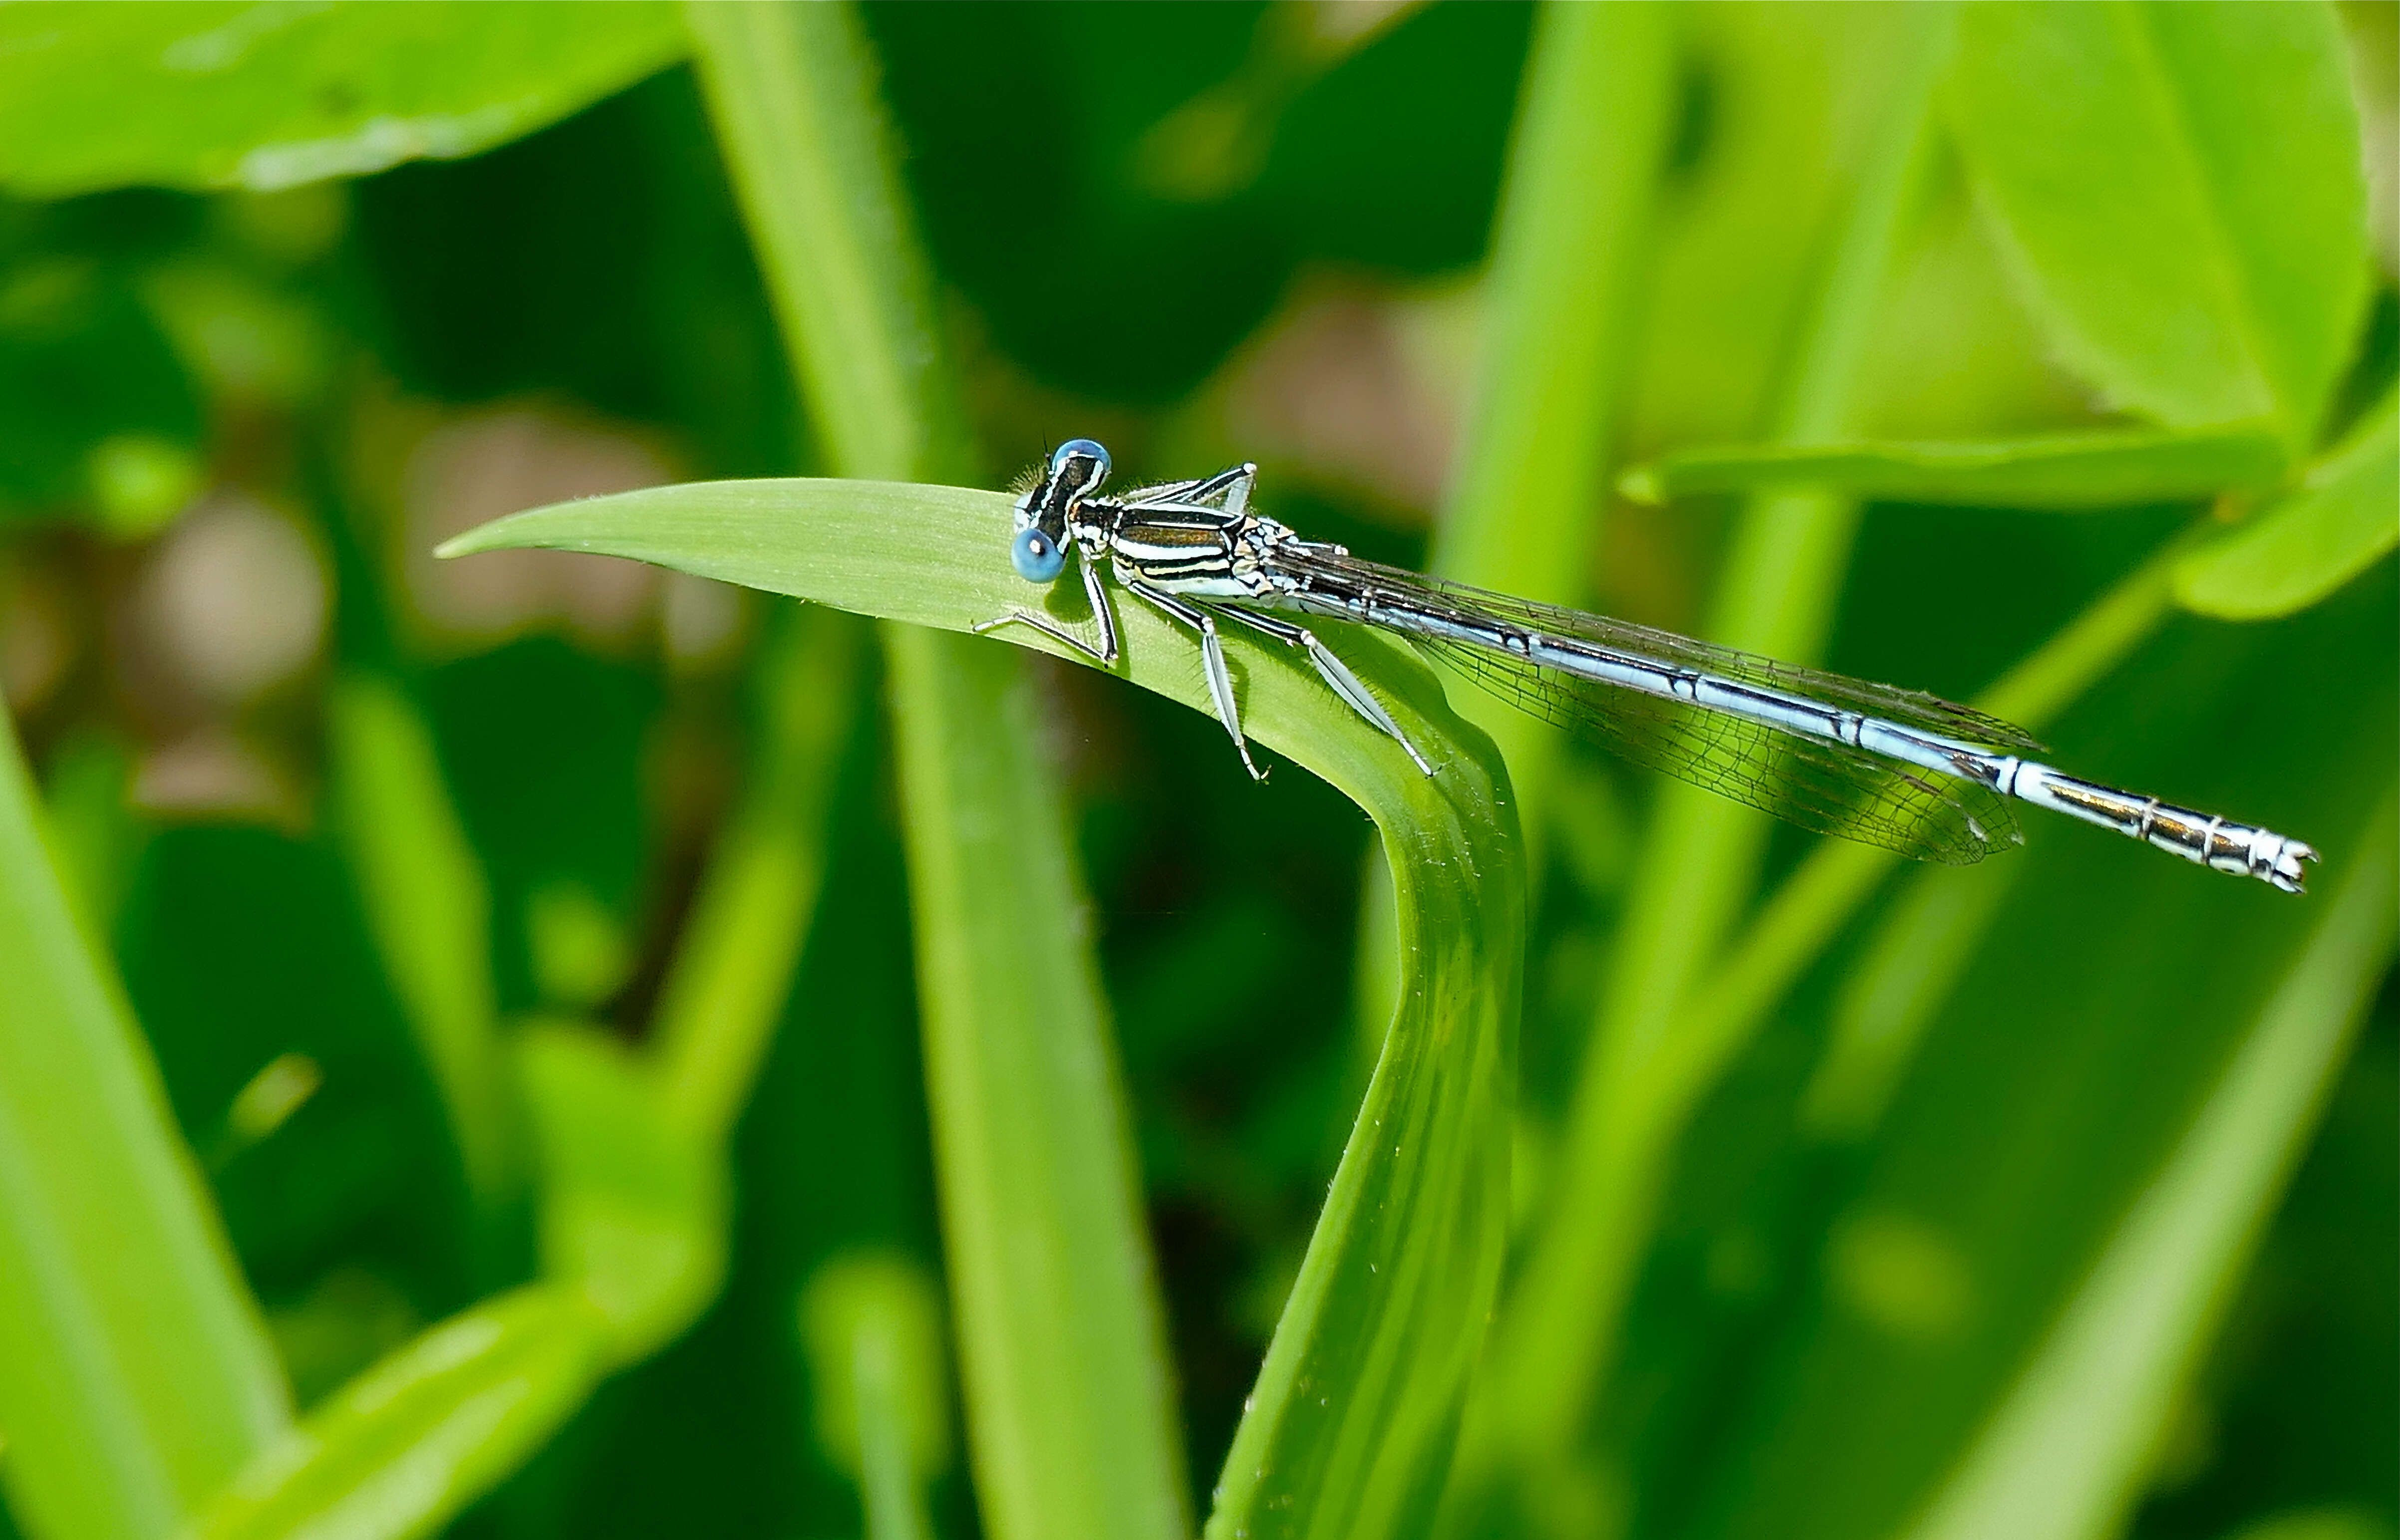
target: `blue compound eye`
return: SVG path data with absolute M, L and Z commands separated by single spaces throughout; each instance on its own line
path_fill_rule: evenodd
M 1094 486 L 1106 478 L 1113 467 L 1108 451 L 1097 442 L 1086 439 L 1075 439 L 1063 443 L 1054 452 L 1050 465 L 1051 473 L 1055 478 L 1062 473 L 1072 459 L 1080 457 L 1097 461 L 1097 470 L 1090 478 L 1088 485 Z
M 1029 527 L 1018 532 L 1011 544 L 1011 563 L 1020 577 L 1036 583 L 1048 583 L 1059 577 L 1065 563 L 1065 552 L 1062 547 L 1039 527 Z

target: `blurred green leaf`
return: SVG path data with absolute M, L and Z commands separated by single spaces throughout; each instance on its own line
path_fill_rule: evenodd
M 0 718 L 0 1424 L 8 1441 L 0 1474 L 15 1514 L 41 1540 L 168 1536 L 289 1420 L 288 1395 L 272 1350 L 190 1156 L 179 1138 L 156 1069 L 105 961 L 73 918 L 43 842 L 33 787 L 9 725 Z
M 598 7 L 439 0 L 406 6 L 271 0 L 266 4 L 30 6 L 0 13 L 0 187 L 31 197 L 55 198 L 130 184 L 270 190 L 331 177 L 370 173 L 415 157 L 471 156 L 563 116 L 672 62 L 682 48 L 675 10 L 661 3 L 629 3 Z
M 48 784 L 45 831 L 61 883 L 96 953 L 104 951 L 110 944 L 142 849 L 149 834 L 130 809 L 130 756 L 122 744 L 105 735 L 73 738 L 53 751 Z
M 1521 895 L 1492 751 L 1449 712 L 1431 675 L 1378 640 L 1330 624 L 1325 632 L 1442 770 L 1429 781 L 1282 648 L 1228 637 L 1249 733 L 1338 784 L 1376 816 L 1399 883 L 1404 1002 L 1225 1475 L 1214 1524 L 1227 1532 L 1337 1521 L 1400 1525 L 1439 1482 L 1457 1397 L 1478 1342 L 1505 1234 L 1507 1081 L 1516 1002 Z M 923 625 L 963 630 L 1032 596 L 1003 559 L 1013 501 L 1005 493 L 893 484 L 806 481 L 703 484 L 624 494 L 516 514 L 450 541 L 443 554 L 536 545 L 617 553 Z M 1208 699 L 1188 640 L 1145 606 L 1125 606 L 1119 675 L 1205 712 Z M 984 1115 L 1029 1119 L 1023 1137 L 1065 1145 L 1054 1103 L 999 1098 Z M 989 967 L 1004 981 L 1030 937 L 998 934 Z M 1021 626 L 1010 639 L 1064 656 L 1063 646 Z M 1002 822 L 1036 816 L 1038 804 L 988 812 Z M 1057 1362 L 1026 1366 L 1056 1393 Z M 966 1372 L 973 1383 L 977 1329 L 968 1328 Z M 1079 1136 L 1107 1142 L 1122 1137 L 1100 1124 Z M 1005 690 L 1003 709 L 1027 710 L 1020 692 Z M 1002 1212 L 1016 1212 L 1031 1192 L 1013 1192 Z
M 0 418 L 10 426 L 0 437 L 0 511 L 36 513 L 85 507 L 94 509 L 101 527 L 126 539 L 146 536 L 183 507 L 204 481 L 201 398 L 168 339 L 121 275 L 82 256 L 12 252 L 0 282 Z
M 2227 1540 L 2389 1540 L 2391 1529 L 2379 1514 L 2363 1507 L 2329 1507 L 2278 1514 L 2242 1527 L 2229 1535 Z
M 2311 470 L 2299 488 L 2187 556 L 2176 571 L 2176 597 L 2188 609 L 2230 620 L 2263 620 L 2285 615 L 2321 601 L 2400 544 L 2400 396 L 2388 392 L 2335 450 Z
M 1443 577 L 1546 603 L 1583 603 L 1602 508 L 1606 459 L 1622 415 L 1626 355 L 1635 319 L 1630 310 L 1648 260 L 1653 208 L 1671 124 L 1677 42 L 1672 14 L 1661 4 L 1553 7 L 1538 19 L 1494 240 L 1480 386 L 1430 566 Z M 1462 711 L 1503 748 L 1530 836 L 1540 842 L 1541 808 L 1560 735 L 1549 724 L 1479 689 L 1464 693 Z
M 2298 901 L 2066 827 L 2034 831 L 2019 877 L 1938 1011 L 1866 1144 L 1750 1191 L 1730 1215 L 1690 1218 L 1704 1245 L 1742 1226 L 1778 1237 L 1746 1299 L 1651 1296 L 1636 1333 L 1710 1313 L 1749 1344 L 1725 1377 L 1678 1388 L 1679 1411 L 1647 1429 L 1638 1458 L 1645 1509 L 1685 1540 L 1857 1540 L 1919 1521 L 1974 1450 L 2011 1418 L 2011 1397 L 2072 1391 L 2040 1427 L 2059 1447 L 2000 1471 L 2061 1498 L 2060 1529 L 2024 1514 L 1973 1533 L 2102 1534 L 2086 1509 L 2140 1496 L 2173 1399 L 2158 1389 L 2205 1346 L 2221 1294 L 2314 1118 L 2315 1080 L 2338 1061 L 2350 1005 L 2387 965 L 2390 905 L 2392 833 L 2373 819 L 2392 797 L 2393 661 L 2380 647 L 2393 595 L 2389 584 L 2273 631 L 2181 626 L 2076 716 L 2077 738 L 2119 775 L 2312 836 L 2328 853 L 2312 895 Z M 2093 1356 L 2042 1356 L 2082 1293 L 2141 1234 L 2158 1269 L 2118 1294 L 2128 1328 L 2102 1332 Z M 2356 661 L 2341 678 L 2286 691 L 2274 734 L 2225 735 L 2224 710 L 2330 656 Z M 2339 988 L 2282 997 L 2321 936 L 2338 940 Z M 1742 1165 L 1710 1170 L 1715 1152 L 1688 1142 L 1680 1158 L 1707 1182 L 1742 1192 Z M 1755 1098 L 1747 1111 L 1766 1120 L 1760 1162 L 1797 1158 Z M 2254 1075 L 2251 1043 L 2271 1061 Z
M 1706 494 L 1808 488 L 1908 502 L 2008 508 L 2102 508 L 2213 497 L 2224 491 L 2270 486 L 2283 472 L 2286 457 L 2280 438 L 2270 429 L 2238 429 L 2066 434 L 1985 443 L 1889 443 L 1715 447 L 1677 452 L 1625 473 L 1618 488 L 1635 501 L 1654 503 Z
M 624 985 L 630 962 L 628 940 L 615 915 L 587 889 L 571 881 L 560 881 L 537 889 L 528 899 L 526 920 L 528 949 L 534 980 L 546 1005 L 569 1012 L 595 1011 Z
M 1679 6 L 1676 21 L 1685 37 L 1677 107 L 1636 354 L 1627 436 L 1629 444 L 1649 446 L 1752 440 L 1766 436 L 1784 400 L 1793 340 L 1806 321 L 1860 169 L 1884 133 L 1880 104 L 1908 85 L 1915 48 L 1895 7 L 1830 5 Z
M 780 1017 L 820 894 L 837 770 L 855 721 L 862 642 L 855 624 L 816 609 L 780 614 L 759 668 L 760 741 L 742 802 L 714 842 L 705 877 L 684 929 L 655 1014 L 654 1050 L 666 1116 L 697 1137 L 722 1141 L 738 1117 Z
M 799 1302 L 798 1325 L 816 1392 L 815 1420 L 820 1442 L 859 1483 L 870 1540 L 921 1540 L 934 1533 L 924 1508 L 923 1484 L 948 1461 L 944 1323 L 938 1288 L 915 1262 L 893 1253 L 851 1252 L 829 1261 L 810 1278 Z
M 384 967 L 444 1099 L 471 1188 L 481 1205 L 498 1206 L 520 1183 L 512 1099 L 497 1041 L 484 879 L 454 811 L 430 731 L 411 703 L 389 681 L 353 675 L 335 683 L 329 704 L 330 765 L 340 834 Z
M 2118 1533 L 2148 1475 L 2159 1431 L 2208 1342 L 2316 1121 L 2325 1097 L 2393 955 L 2400 880 L 2393 856 L 2400 842 L 2400 808 L 2388 798 L 2344 846 L 2360 852 L 2172 1151 L 2095 1252 L 2088 1274 L 1912 1534 L 1919 1540 L 1958 1540 L 1997 1533 L 2093 1540 Z
M 528 931 L 536 893 L 563 884 L 580 888 L 630 928 L 658 835 L 644 776 L 644 747 L 659 705 L 660 681 L 651 670 L 582 648 L 555 634 L 535 634 L 443 664 L 424 677 L 420 707 L 434 735 L 442 783 L 490 899 L 490 984 L 502 1013 L 534 1010 L 541 1004 Z
M 1723 1066 L 1712 1040 L 1674 1030 L 1677 1011 L 1700 986 L 1754 883 L 1770 825 L 1766 816 L 1686 784 L 1661 786 L 1583 1056 L 1551 1196 L 1494 1342 L 1493 1362 L 1478 1399 L 1459 1512 L 1470 1516 L 1530 1470 L 1532 1486 L 1547 1485 L 1621 1351 L 1622 1315 L 1656 1218 L 1659 1174 L 1698 1096 Z M 1930 151 L 1930 96 L 1953 40 L 1950 7 L 1886 10 L 1906 68 L 1880 108 L 1878 131 L 1859 175 L 1810 313 L 1788 361 L 1773 437 L 1781 442 L 1821 442 L 1845 429 L 1871 321 Z M 1711 606 L 1711 637 L 1776 656 L 1807 660 L 1820 654 L 1831 627 L 1857 524 L 1857 505 L 1829 493 L 1788 493 L 1753 497 L 1738 521 Z M 1494 1467 L 1508 1472 L 1487 1492 Z
M 723 1274 L 728 1197 L 722 1161 L 716 1149 L 669 1123 L 651 1071 L 627 1047 L 593 1029 L 542 1022 L 524 1029 L 514 1045 L 537 1149 L 544 1275 L 580 1288 L 607 1322 L 609 1363 L 637 1360 L 682 1331 L 713 1296 Z
M 2367 259 L 2359 132 L 2339 23 L 2330 5 L 2177 5 L 2118 1 L 2093 5 L 1993 4 L 1966 7 L 1950 96 L 1952 129 L 2021 281 L 2065 361 L 2117 404 L 2177 427 L 2272 419 L 2292 456 L 2310 448 L 2334 384 L 2350 357 L 2366 296 Z
M 194 1540 L 286 1540 L 334 1536 L 349 1540 L 396 1540 L 430 1534 L 540 1446 L 587 1396 L 601 1373 L 609 1325 L 584 1294 L 571 1285 L 542 1284 L 504 1294 L 439 1324 L 359 1377 L 251 1464 L 186 1533 Z
M 1983 867 L 1956 874 L 1920 869 L 1854 966 L 1836 1010 L 1829 1048 L 1803 1101 L 1800 1117 L 1813 1137 L 1837 1138 L 1856 1135 L 1878 1117 L 1928 1023 L 1990 923 L 2014 876 Z M 1684 1013 L 1676 1029 L 1695 1060 L 1709 1065 L 1708 1081 L 1762 1029 L 1788 992 L 1901 861 L 1891 852 L 1848 841 L 1825 840 L 1768 896 Z M 2151 638 L 2170 612 L 2169 576 L 2189 538 L 2178 537 L 2114 584 L 1977 699 L 1978 708 L 2039 731 Z
M 206 469 L 190 448 L 162 435 L 140 431 L 113 434 L 93 445 L 86 460 L 88 496 L 98 527 L 118 540 L 137 541 L 155 534 L 193 501 L 204 488 Z
M 329 840 L 303 840 L 252 825 L 186 822 L 158 830 L 138 863 L 116 934 L 130 994 L 165 1076 L 186 1140 L 225 1163 L 211 1171 L 217 1202 L 252 1282 L 270 1306 L 286 1302 L 346 1262 L 371 1265 L 401 1284 L 430 1319 L 471 1299 L 470 1271 L 496 1259 L 469 1256 L 472 1220 L 455 1137 L 430 1068 L 380 966 L 350 874 Z M 237 1115 L 245 1087 L 285 1055 L 303 1056 L 321 1071 L 321 1083 L 271 1136 L 242 1148 Z M 413 1237 L 414 1244 L 375 1246 L 369 1259 L 354 1252 L 361 1237 Z M 501 1261 L 517 1268 L 520 1244 Z

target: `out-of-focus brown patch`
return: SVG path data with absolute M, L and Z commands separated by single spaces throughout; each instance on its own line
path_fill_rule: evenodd
M 0 566 L 0 701 L 19 717 L 30 716 L 48 701 L 75 661 L 75 637 L 61 598 L 38 572 Z
M 1472 295 L 1465 290 L 1418 297 L 1386 295 L 1354 285 L 1327 283 L 1306 288 L 1229 368 L 1220 387 L 1224 436 L 1248 457 L 1271 461 L 1337 491 L 1349 491 L 1423 517 L 1439 503 L 1459 433 L 1472 371 Z
M 306 827 L 308 816 L 307 802 L 301 791 L 275 762 L 223 725 L 211 722 L 153 749 L 140 759 L 130 797 L 136 807 L 155 814 L 180 819 L 222 818 L 267 823 L 297 833 Z
M 238 489 L 214 492 L 152 550 L 133 591 L 135 641 L 143 672 L 169 689 L 219 708 L 246 703 L 303 672 L 315 661 L 323 641 L 329 605 L 324 564 L 297 523 Z
M 486 643 L 546 624 L 564 624 L 587 639 L 614 644 L 627 639 L 647 617 L 660 587 L 658 572 L 638 563 L 583 553 L 535 551 L 492 552 L 456 562 L 436 562 L 430 550 L 447 538 L 510 512 L 562 501 L 663 484 L 675 477 L 664 456 L 633 434 L 570 421 L 535 408 L 515 405 L 459 419 L 428 432 L 409 457 L 405 476 L 403 566 L 412 599 L 424 619 L 453 638 Z

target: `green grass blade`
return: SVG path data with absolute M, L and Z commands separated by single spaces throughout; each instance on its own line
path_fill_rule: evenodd
M 1656 503 L 1698 495 L 1814 488 L 1861 497 L 1972 507 L 2097 509 L 2213 497 L 2225 491 L 2268 488 L 2281 476 L 2286 462 L 2284 443 L 2270 429 L 2238 427 L 2230 429 L 2064 434 L 1987 443 L 1871 443 L 1696 449 L 1678 452 L 1626 473 L 1619 488 L 1635 500 Z
M 660 1086 L 667 1118 L 698 1138 L 721 1143 L 744 1104 L 782 1011 L 820 893 L 835 773 L 854 726 L 860 641 L 855 625 L 820 611 L 781 614 L 758 671 L 759 745 L 741 804 L 715 841 L 703 879 L 664 983 L 653 1029 Z
M 43 845 L 34 789 L 10 727 L 0 717 L 0 1426 L 9 1442 L 0 1471 L 16 1519 L 39 1540 L 168 1536 L 289 1420 L 289 1392 L 192 1158 L 182 1145 L 153 1061 L 107 967 L 75 920 Z
M 1325 632 L 1439 766 L 1429 781 L 1282 648 L 1228 638 L 1251 735 L 1340 786 L 1376 817 L 1398 880 L 1404 974 L 1398 1018 L 1224 1475 L 1211 1533 L 1297 1533 L 1357 1524 L 1364 1534 L 1401 1527 L 1439 1483 L 1467 1367 L 1478 1347 L 1505 1240 L 1509 1081 L 1522 933 L 1520 856 L 1495 750 L 1445 706 L 1439 683 L 1411 658 L 1373 637 L 1329 625 Z M 514 515 L 458 538 L 445 554 L 535 545 L 628 555 L 917 624 L 960 630 L 1026 600 L 1026 590 L 1004 562 L 1012 503 L 1005 494 L 955 488 L 806 480 L 686 485 L 583 500 Z M 1205 712 L 1208 701 L 1189 641 L 1146 607 L 1125 606 L 1120 675 Z M 1065 650 L 1030 628 L 1011 628 L 1010 639 L 1057 653 Z M 1003 977 L 990 987 L 1012 997 L 1031 986 Z M 1006 710 L 1022 711 L 1010 689 L 993 690 Z
M 878 70 L 849 8 L 695 0 L 685 8 L 711 114 L 824 455 L 843 474 L 920 478 L 962 472 L 973 457 L 932 320 L 932 282 L 900 187 L 889 131 L 875 92 Z
M 2328 596 L 2400 545 L 2400 396 L 2388 391 L 2334 451 L 2311 470 L 2298 490 L 2187 557 L 2176 572 L 2176 597 L 2189 609 L 2230 620 L 2264 620 L 2293 613 Z
M 409 158 L 470 156 L 551 123 L 673 62 L 683 44 L 675 8 L 652 2 L 592 7 L 437 1 L 402 7 L 330 6 L 269 12 L 237 4 L 22 7 L 0 14 L 0 185 L 23 196 L 52 198 L 130 184 L 266 189 L 378 170 Z
M 2294 456 L 2310 448 L 2329 394 L 2353 347 L 2368 267 L 2359 130 L 2339 22 L 2330 6 L 2184 6 L 2108 4 L 1969 6 L 1949 90 L 1950 119 L 1961 153 L 2019 280 L 2064 361 L 2120 404 L 2169 424 L 2218 424 L 2270 417 Z
M 608 1328 L 600 1314 L 574 1287 L 538 1284 L 487 1301 L 432 1328 L 353 1381 L 243 1471 L 192 1528 L 192 1540 L 299 1540 L 338 1535 L 347 1540 L 407 1540 L 430 1533 L 538 1449 L 586 1397 L 600 1375 Z
M 1075 919 L 1075 870 L 1012 655 L 896 629 L 885 636 L 898 735 L 935 1142 L 975 1465 L 987 1528 L 1003 1537 L 1055 1533 L 1173 1535 L 1188 1530 L 1161 1319 L 1093 958 Z M 688 11 L 705 91 L 799 379 L 831 464 L 856 474 L 924 477 L 961 472 L 972 459 L 932 318 L 931 280 L 914 237 L 858 19 L 847 7 L 693 5 Z
M 1751 885 L 1766 828 L 1765 817 L 1681 784 L 1662 786 L 1570 1114 L 1552 1206 L 1543 1219 L 1520 1285 L 1501 1322 L 1488 1393 L 1493 1448 L 1535 1466 L 1563 1447 L 1616 1353 L 1615 1334 L 1650 1221 L 1645 1176 L 1663 1156 L 1712 1060 L 1706 1049 L 1671 1030 L 1676 1011 L 1700 976 Z M 1951 35 L 1946 7 L 1898 12 L 1903 63 L 1872 159 L 1862 171 L 1805 337 L 1793 355 L 1777 438 L 1818 442 L 1840 430 L 1878 293 L 1928 149 L 1928 103 Z M 1711 636 L 1772 655 L 1807 659 L 1823 645 L 1856 524 L 1856 505 L 1822 495 L 1788 494 L 1758 499 L 1742 515 L 1713 607 Z
M 522 1185 L 513 1095 L 498 1043 L 489 953 L 487 902 L 481 868 L 450 799 L 430 729 L 411 703 L 388 680 L 353 675 L 335 683 L 328 705 L 329 764 L 337 833 L 359 887 L 362 908 L 383 966 L 443 1098 L 473 1198 L 487 1217 L 506 1205 Z
M 1085 904 L 1067 843 L 1060 788 L 1036 749 L 1034 692 L 1016 661 L 997 650 L 913 629 L 891 634 L 897 734 L 923 1015 L 925 1056 L 962 1371 L 975 1408 L 979 1493 L 996 1533 L 1179 1534 L 1187 1524 L 1166 1419 L 1170 1398 L 1122 1090 L 1094 962 L 1081 929 L 1062 924 Z
M 2100 1249 L 2087 1277 L 1924 1519 L 1911 1530 L 1913 1540 L 1957 1540 L 1999 1533 L 2059 1540 L 2101 1540 L 2120 1533 L 2151 1470 L 2159 1432 L 2209 1343 L 2394 952 L 2400 879 L 2393 854 L 2400 843 L 2400 811 L 2389 797 L 2366 826 L 2338 847 L 2361 852 L 2303 947 L 2257 1016 L 2174 1152 Z
M 1493 242 L 1478 393 L 1432 558 L 1432 570 L 1450 579 L 1550 603 L 1581 605 L 1605 500 L 1605 462 L 1621 414 L 1622 368 L 1647 261 L 1653 206 L 1673 109 L 1676 51 L 1672 13 L 1663 5 L 1632 0 L 1621 5 L 1557 7 L 1539 12 Z M 1534 838 L 1556 729 L 1479 689 L 1461 692 L 1461 710 L 1502 745 Z

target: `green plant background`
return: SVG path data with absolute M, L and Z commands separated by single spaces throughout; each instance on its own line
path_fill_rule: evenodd
M 2393 5 L 1000 6 L 337 4 L 13 5 L 0 19 L 0 1534 L 89 1536 L 723 1534 L 2151 1537 L 2388 1538 L 2400 1480 L 2400 872 Z M 1608 763 L 1372 635 L 1332 637 L 1442 767 L 1429 781 L 1284 656 L 1231 645 L 1267 785 L 1241 773 L 1181 636 L 1137 613 L 1112 681 L 1027 631 L 958 634 L 1029 597 L 1002 559 L 1010 477 L 1079 433 L 1139 481 L 1256 458 L 1272 513 L 1372 556 L 1977 702 L 2034 728 L 2069 768 L 2304 836 L 2325 854 L 2298 900 L 2051 819 L 1983 867 L 1913 870 Z

